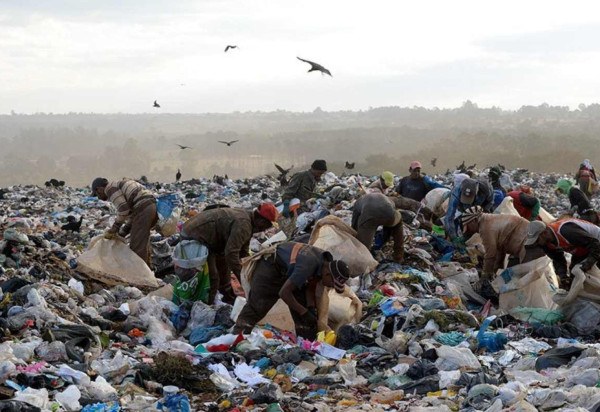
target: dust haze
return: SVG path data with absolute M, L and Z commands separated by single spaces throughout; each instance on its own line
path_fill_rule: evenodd
M 63 179 L 69 186 L 87 186 L 96 175 L 112 178 L 147 176 L 150 181 L 174 182 L 177 169 L 181 169 L 183 180 L 227 174 L 232 178 L 251 177 L 267 174 L 276 175 L 275 162 L 286 168 L 294 164 L 294 171 L 302 170 L 316 158 L 327 159 L 331 171 L 341 174 L 345 161 L 356 162 L 355 172 L 372 175 L 388 170 L 405 176 L 410 160 L 422 160 L 426 174 L 442 173 L 465 161 L 481 168 L 499 163 L 511 168 L 519 167 L 542 172 L 573 172 L 584 157 L 592 159 L 600 157 L 600 104 L 582 105 L 575 109 L 564 106 L 524 106 L 515 111 L 480 107 L 468 100 L 458 109 L 382 107 L 361 111 L 326 112 L 320 109 L 303 113 L 285 111 L 218 114 L 37 114 L 27 115 L 15 113 L 0 116 L 0 185 L 41 184 L 51 178 Z M 229 147 L 217 141 L 240 140 Z M 433 157 L 439 158 L 435 168 L 428 164 Z M 178 144 L 192 147 L 182 151 Z

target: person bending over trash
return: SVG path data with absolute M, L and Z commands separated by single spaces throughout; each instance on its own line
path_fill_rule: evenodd
M 253 234 L 269 229 L 277 219 L 278 215 L 276 208 L 272 203 L 263 203 L 253 211 L 236 208 L 217 208 L 200 212 L 184 224 L 181 233 L 181 238 L 185 240 L 195 240 L 207 247 L 209 251 L 208 263 L 211 286 L 209 296 L 209 301 L 212 305 L 218 289 L 223 295 L 223 301 L 227 303 L 233 303 L 235 296 L 231 284 L 230 272 L 233 272 L 239 281 L 241 270 L 241 258 L 248 255 L 249 243 Z
M 469 178 L 465 178 L 457 185 L 452 189 L 449 200 L 448 209 L 444 221 L 444 227 L 447 235 L 450 240 L 457 245 L 462 246 L 464 243 L 464 238 L 458 236 L 458 225 L 457 212 L 463 212 L 468 208 L 472 206 L 481 206 L 484 213 L 490 213 L 493 211 L 494 199 L 494 193 L 490 183 L 486 180 L 476 180 Z
M 370 193 L 363 196 L 355 202 L 353 207 L 352 224 L 352 228 L 357 231 L 357 239 L 362 243 L 370 250 L 378 227 L 383 225 L 384 229 L 384 242 L 392 236 L 394 241 L 393 256 L 393 260 L 399 263 L 403 258 L 403 229 L 401 213 L 396 208 L 394 201 L 384 194 L 378 193 Z
M 250 333 L 256 324 L 267 314 L 280 298 L 286 303 L 289 308 L 294 321 L 297 335 L 311 340 L 315 338 L 317 333 L 316 291 L 319 281 L 326 287 L 333 287 L 339 293 L 343 293 L 347 281 L 349 277 L 349 270 L 347 264 L 340 260 L 333 260 L 331 253 L 309 245 L 295 242 L 285 242 L 276 246 L 275 253 L 271 255 L 265 255 L 257 264 L 250 281 L 250 290 L 246 303 L 239 315 L 233 333 Z
M 571 206 L 570 214 L 577 213 L 581 219 L 597 225 L 600 221 L 597 213 L 592 206 L 590 200 L 582 190 L 574 186 L 570 180 L 566 179 L 559 179 L 556 186 L 556 191 L 560 193 L 568 195 Z
M 428 192 L 436 188 L 441 188 L 445 187 L 431 178 L 431 177 L 421 174 L 421 163 L 418 161 L 414 161 L 410 163 L 409 171 L 410 175 L 402 178 L 399 182 L 396 188 L 396 192 L 402 196 L 421 202 Z
M 520 216 L 530 221 L 539 220 L 539 214 L 541 206 L 539 199 L 534 196 L 532 190 L 529 186 L 523 185 L 517 190 L 511 191 L 506 195 L 513 199 L 513 205 Z
M 388 171 L 384 171 L 379 178 L 369 185 L 365 193 L 379 193 L 386 194 L 393 185 L 394 183 L 394 174 Z
M 291 179 L 282 196 L 283 206 L 282 215 L 287 218 L 291 217 L 290 208 L 290 201 L 295 198 L 299 199 L 302 204 L 315 196 L 315 190 L 316 184 L 324 173 L 327 172 L 326 160 L 315 160 L 312 164 L 310 169 L 302 172 L 296 173 Z
M 103 201 L 110 201 L 116 207 L 117 215 L 113 226 L 105 232 L 104 237 L 110 240 L 119 234 L 126 236 L 130 233 L 130 249 L 149 265 L 151 264 L 150 232 L 158 221 L 155 196 L 142 185 L 133 180 L 128 179 L 110 182 L 106 178 L 98 177 L 92 183 L 92 196 L 96 196 Z
M 584 272 L 588 272 L 594 265 L 598 266 L 598 261 L 600 257 L 600 227 L 589 222 L 573 218 L 567 218 L 558 220 L 547 225 L 540 221 L 529 222 L 527 237 L 525 247 L 539 246 L 543 248 L 546 255 L 552 259 L 556 273 L 561 278 L 561 282 L 565 282 L 568 272 L 567 263 L 564 252 L 572 254 L 570 269 L 579 264 Z
M 480 283 L 491 281 L 498 270 L 504 268 L 504 262 L 507 254 L 518 259 L 521 263 L 525 255 L 524 243 L 527 236 L 529 225 L 529 221 L 519 216 L 483 213 L 483 209 L 479 206 L 473 206 L 465 211 L 460 217 L 463 232 L 467 238 L 476 233 L 480 234 L 485 251 L 482 273 L 480 277 Z

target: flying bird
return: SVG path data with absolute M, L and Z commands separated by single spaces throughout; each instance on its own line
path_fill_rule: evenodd
M 437 156 L 435 159 L 434 157 L 431 161 L 431 165 L 432 167 L 436 167 L 437 160 Z
M 235 49 L 239 47 L 236 45 L 227 45 L 224 51 L 226 52 L 230 49 Z
M 180 180 L 182 175 L 181 174 L 180 170 L 179 168 L 176 174 L 176 182 L 180 182 L 178 181 Z
M 354 169 L 355 165 L 355 162 L 349 163 L 347 160 L 345 163 L 345 168 L 350 170 Z
M 220 141 L 218 142 L 226 145 L 229 147 L 233 144 L 239 141 L 240 140 L 234 140 L 232 141 Z
M 319 64 L 314 62 L 297 57 L 297 59 L 303 62 L 307 63 L 311 65 L 311 67 L 308 72 L 316 71 L 320 71 L 323 74 L 327 74 L 332 77 L 331 73 L 330 71 Z
M 153 104 L 154 109 L 155 108 L 160 108 L 161 106 L 157 103 L 156 99 Z
M 178 144 L 175 144 L 180 147 L 180 149 L 184 150 L 187 149 L 192 149 L 192 147 L 182 145 Z

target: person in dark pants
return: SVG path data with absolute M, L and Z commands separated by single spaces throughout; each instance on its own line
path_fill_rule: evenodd
M 235 298 L 231 284 L 230 272 L 233 272 L 239 281 L 241 272 L 241 258 L 247 256 L 250 241 L 253 234 L 269 229 L 278 216 L 275 206 L 271 203 L 262 203 L 254 212 L 236 208 L 214 208 L 200 212 L 184 224 L 181 234 L 182 239 L 196 240 L 207 247 L 209 251 L 208 263 L 211 283 L 211 290 L 209 296 L 209 302 L 213 302 L 218 289 L 223 295 L 223 301 L 232 304 Z
M 587 195 L 580 189 L 574 186 L 570 180 L 564 179 L 559 179 L 556 186 L 556 191 L 568 195 L 571 206 L 571 215 L 576 211 L 581 219 L 597 225 L 600 221 L 598 214 L 594 209 Z
M 295 242 L 286 242 L 278 245 L 274 254 L 268 255 L 258 262 L 250 281 L 251 286 L 246 304 L 240 313 L 232 333 L 250 333 L 256 324 L 267 314 L 280 298 L 286 303 L 289 308 L 294 321 L 297 335 L 311 340 L 315 338 L 317 333 L 316 290 L 319 282 L 328 287 L 334 287 L 338 293 L 342 293 L 349 276 L 348 266 L 342 261 L 333 259 L 330 253 L 309 245 Z
M 383 225 L 384 229 L 384 242 L 392 235 L 394 242 L 393 260 L 397 262 L 401 262 L 403 258 L 403 231 L 402 218 L 400 213 L 396 208 L 394 201 L 385 195 L 378 193 L 371 193 L 365 195 L 356 201 L 353 208 L 352 223 L 352 228 L 357 231 L 357 239 L 362 243 L 370 250 L 378 227 Z
M 130 249 L 150 266 L 151 260 L 150 232 L 158 221 L 156 205 L 156 200 L 152 193 L 140 184 L 132 180 L 126 179 L 120 181 L 110 182 L 106 179 L 99 177 L 92 182 L 92 196 L 97 196 L 100 200 L 112 202 L 116 209 L 117 215 L 113 226 L 105 232 L 104 237 L 110 240 L 119 234 L 119 229 L 126 228 L 125 232 L 120 232 L 125 236 L 130 233 Z
M 540 221 L 534 221 L 529 223 L 527 238 L 524 245 L 528 247 L 538 246 L 543 248 L 546 255 L 552 259 L 556 273 L 561 278 L 561 282 L 565 281 L 569 270 L 581 263 L 581 269 L 585 272 L 589 271 L 594 265 L 598 265 L 600 258 L 600 227 L 589 222 L 573 218 L 567 218 L 558 220 L 547 225 Z M 564 252 L 571 253 L 571 263 L 568 269 Z

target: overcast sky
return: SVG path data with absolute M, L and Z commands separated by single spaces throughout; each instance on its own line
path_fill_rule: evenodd
M 456 107 L 469 98 L 480 105 L 514 109 L 523 105 L 544 103 L 572 106 L 600 101 L 600 3 L 572 1 L 455 1 L 251 0 L 141 0 L 53 1 L 0 0 L 0 113 L 65 112 L 151 112 L 154 99 L 162 105 L 161 112 L 182 113 L 221 112 L 282 109 L 307 112 L 318 106 L 325 110 L 354 110 L 386 105 Z M 333 73 L 333 77 L 308 72 L 308 65 L 297 60 L 296 56 L 319 62 Z M 238 45 L 240 49 L 223 53 L 226 44 Z

